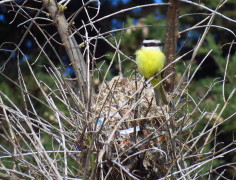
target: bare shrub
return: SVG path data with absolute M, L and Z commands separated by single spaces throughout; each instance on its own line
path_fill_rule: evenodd
M 70 0 L 63 0 L 59 2 L 51 0 L 15 2 L 11 0 L 2 0 L 0 6 L 9 8 L 14 15 L 12 21 L 18 24 L 25 31 L 18 43 L 6 42 L 1 44 L 0 52 L 9 52 L 8 56 L 1 59 L 1 76 L 7 80 L 9 86 L 14 86 L 14 93 L 10 93 L 0 90 L 1 123 L 0 166 L 0 178 L 5 179 L 148 179 L 195 179 L 217 177 L 225 180 L 224 174 L 229 168 L 235 166 L 235 162 L 215 166 L 214 162 L 235 151 L 235 141 L 218 149 L 221 142 L 217 140 L 219 133 L 219 127 L 233 118 L 235 113 L 230 114 L 227 118 L 222 116 L 229 106 L 236 89 L 231 90 L 230 96 L 225 95 L 225 85 L 227 77 L 227 71 L 230 64 L 230 50 L 234 44 L 233 39 L 229 44 L 229 52 L 225 63 L 223 80 L 215 79 L 199 98 L 194 97 L 188 90 L 198 70 L 213 50 L 208 51 L 198 65 L 194 67 L 194 60 L 206 38 L 207 33 L 213 28 L 222 28 L 234 35 L 233 31 L 223 26 L 213 24 L 215 16 L 231 23 L 236 21 L 217 11 L 226 1 L 220 3 L 215 10 L 191 1 L 182 0 L 182 3 L 204 9 L 208 13 L 205 18 L 206 25 L 196 24 L 190 28 L 180 31 L 180 35 L 194 29 L 202 28 L 203 32 L 193 49 L 178 57 L 172 58 L 164 70 L 172 67 L 162 82 L 176 74 L 172 68 L 186 56 L 191 55 L 190 61 L 186 64 L 184 72 L 175 82 L 172 78 L 168 96 L 171 102 L 168 106 L 157 106 L 154 99 L 153 88 L 147 84 L 151 79 L 146 81 L 132 68 L 129 76 L 123 75 L 124 61 L 133 62 L 134 58 L 125 54 L 120 46 L 121 40 L 112 35 L 115 31 L 101 32 L 96 23 L 117 15 L 142 7 L 168 7 L 170 3 L 157 3 L 127 8 L 106 16 L 98 18 L 101 9 L 99 0 L 82 1 L 83 5 L 78 9 L 65 16 Z M 202 105 L 217 84 L 222 84 L 222 97 L 224 101 L 224 105 L 215 104 L 213 111 L 206 111 Z M 105 57 L 95 57 L 98 41 L 105 41 L 112 49 L 112 58 L 104 72 L 104 64 L 97 63 Z M 27 58 L 22 50 L 22 42 L 28 37 L 32 38 L 38 49 Z M 63 52 L 68 57 L 75 74 L 74 79 L 64 75 L 66 67 L 62 58 Z M 17 78 L 13 79 L 6 70 L 11 62 L 12 54 L 16 54 L 16 67 L 11 69 L 17 72 Z M 110 69 L 115 62 L 119 67 L 119 76 L 113 77 L 109 82 L 107 79 Z M 82 11 L 87 15 L 87 21 L 81 19 L 82 25 L 78 27 L 74 23 L 75 19 L 79 19 Z M 124 32 L 128 29 L 141 29 L 149 26 L 143 26 L 124 28 L 116 31 Z M 97 76 L 102 78 L 100 84 L 96 90 L 93 85 Z M 92 3 L 96 3 L 94 14 L 90 14 L 89 7 Z M 219 168 L 224 169 L 221 174 L 217 173 Z M 26 59 L 22 65 L 22 56 Z M 111 36 L 116 43 L 110 41 Z M 176 46 L 175 38 L 174 52 Z

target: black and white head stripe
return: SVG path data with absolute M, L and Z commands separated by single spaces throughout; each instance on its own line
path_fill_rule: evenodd
M 164 46 L 164 43 L 163 43 L 159 40 L 154 39 L 146 40 L 147 39 L 143 40 L 143 45 L 142 43 L 143 47 L 157 47 Z

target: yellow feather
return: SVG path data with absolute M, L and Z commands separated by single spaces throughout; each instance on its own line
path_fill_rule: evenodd
M 162 70 L 164 67 L 166 59 L 165 55 L 159 50 L 152 48 L 146 48 L 144 47 L 137 51 L 136 52 L 136 62 L 138 66 L 138 68 L 141 74 L 147 79 L 151 78 L 153 76 Z M 156 78 L 154 78 L 151 82 L 152 85 L 154 86 L 160 82 L 161 80 L 161 75 L 160 75 Z M 159 85 L 155 88 L 157 89 L 160 87 Z

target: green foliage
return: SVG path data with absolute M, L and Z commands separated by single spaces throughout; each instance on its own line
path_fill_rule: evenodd
M 155 16 L 154 14 L 150 14 L 145 18 L 144 23 L 146 25 L 152 25 L 152 26 L 148 28 L 148 32 L 149 31 L 147 36 L 148 38 L 159 39 L 162 41 L 164 41 L 165 36 L 166 24 L 166 23 L 165 19 L 160 19 L 156 17 Z
M 12 97 L 13 93 L 14 94 L 14 98 L 11 99 L 11 100 L 14 104 L 19 105 L 19 104 L 21 101 L 21 92 L 13 86 L 13 87 L 8 85 L 10 84 L 6 81 L 1 81 L 0 84 L 0 88 L 1 92 L 7 96 L 8 97 Z M 11 103 L 4 99 L 2 100 L 7 104 L 5 105 L 11 106 Z
M 219 80 L 223 80 L 224 75 L 227 67 L 226 80 L 224 90 L 226 100 L 227 100 L 230 94 L 235 87 L 235 85 L 236 81 L 234 77 L 235 76 L 236 58 L 236 54 L 229 56 L 228 67 L 227 66 L 226 68 L 227 60 L 227 56 L 223 56 L 223 52 L 220 44 L 216 42 L 216 41 L 212 34 L 209 34 L 206 39 L 206 45 L 201 48 L 199 53 L 205 55 L 209 50 L 213 49 L 213 51 L 210 56 L 212 57 L 218 68 L 216 69 L 217 77 Z M 211 111 L 215 108 L 217 104 L 220 104 L 219 112 L 225 103 L 223 97 L 223 81 L 220 81 L 222 82 L 217 83 L 209 94 L 206 101 L 201 104 L 201 107 L 205 107 L 206 111 Z M 201 87 L 201 91 L 204 91 L 204 87 L 203 89 L 202 86 L 209 87 L 211 83 L 212 83 L 214 78 L 207 77 L 209 78 L 200 79 L 194 83 L 191 84 L 191 88 L 190 88 L 195 95 L 199 94 L 199 92 L 196 92 L 200 89 L 197 87 Z M 230 105 L 224 110 L 222 114 L 222 118 L 226 118 L 228 117 L 235 112 L 236 102 L 235 95 L 229 100 Z M 236 128 L 236 122 L 234 123 L 228 121 L 228 122 L 224 123 L 224 130 L 229 132 Z

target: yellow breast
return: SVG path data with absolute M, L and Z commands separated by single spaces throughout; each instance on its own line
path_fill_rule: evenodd
M 138 66 L 138 68 L 140 72 L 146 79 L 150 78 L 162 70 L 165 64 L 165 59 L 166 61 L 165 55 L 159 50 L 154 49 L 150 48 L 142 48 L 136 52 L 136 62 Z

